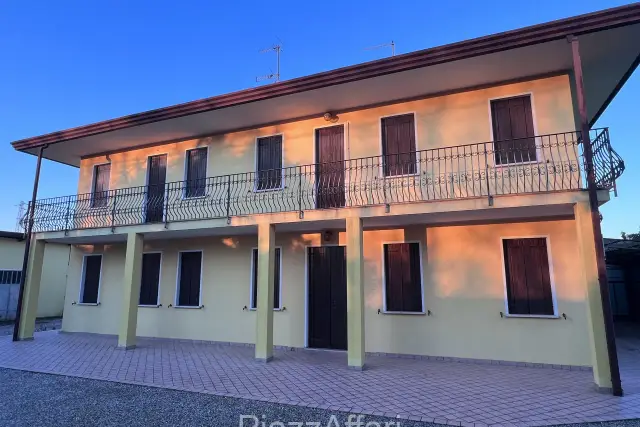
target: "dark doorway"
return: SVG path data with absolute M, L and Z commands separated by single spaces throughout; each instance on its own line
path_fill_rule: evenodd
M 537 158 L 531 101 L 531 97 L 527 95 L 491 101 L 491 110 L 496 164 L 507 164 L 512 163 L 535 162 Z
M 342 246 L 325 246 L 308 248 L 308 347 L 347 350 L 347 303 L 346 280 L 346 248 Z
M 345 185 L 344 138 L 344 125 L 335 126 L 322 128 L 316 130 L 316 175 L 317 195 L 316 202 L 317 208 L 336 208 L 345 206 Z
M 148 160 L 148 172 L 147 195 L 145 205 L 145 222 L 163 222 L 163 216 L 165 197 L 166 170 L 167 162 L 167 155 L 158 155 L 156 156 L 150 156 Z

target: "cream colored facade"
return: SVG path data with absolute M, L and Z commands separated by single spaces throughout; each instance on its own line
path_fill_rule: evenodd
M 256 357 L 268 360 L 272 344 L 298 348 L 308 347 L 308 282 L 307 247 L 331 244 L 347 245 L 349 341 L 349 366 L 363 368 L 362 341 L 366 352 L 420 355 L 596 367 L 595 372 L 607 372 L 608 362 L 600 357 L 604 344 L 603 331 L 593 326 L 603 310 L 591 288 L 594 272 L 584 266 L 595 259 L 588 238 L 578 238 L 585 216 L 586 193 L 580 190 L 558 192 L 539 184 L 536 190 L 525 184 L 515 195 L 500 195 L 495 181 L 492 188 L 475 193 L 481 197 L 467 198 L 462 194 L 435 197 L 438 201 L 360 207 L 348 202 L 344 209 L 313 210 L 251 215 L 161 224 L 141 224 L 113 227 L 96 223 L 92 229 L 40 233 L 37 238 L 48 242 L 76 240 L 71 252 L 67 276 L 63 331 L 118 334 L 123 347 L 132 346 L 136 336 L 145 336 L 257 344 Z M 339 123 L 345 126 L 345 160 L 381 155 L 381 117 L 414 113 L 417 151 L 492 141 L 490 100 L 527 94 L 531 96 L 535 134 L 545 135 L 576 131 L 569 75 L 557 76 L 433 97 L 339 114 Z M 167 183 L 185 180 L 185 152 L 191 148 L 208 147 L 207 177 L 256 171 L 256 137 L 283 134 L 283 167 L 315 164 L 315 130 L 328 124 L 319 118 L 86 158 L 81 161 L 78 194 L 90 193 L 95 164 L 111 163 L 110 189 L 146 186 L 148 156 L 167 153 Z M 555 315 L 543 318 L 506 316 L 506 285 L 501 238 L 546 237 L 548 245 Z M 423 314 L 393 314 L 384 312 L 383 243 L 420 242 Z M 268 233 L 275 227 L 275 242 L 259 246 L 263 261 L 274 245 L 282 248 L 281 310 L 273 312 L 273 331 L 256 324 L 258 314 L 268 322 L 266 291 L 271 283 L 261 276 L 258 311 L 250 311 L 251 252 L 260 242 L 271 242 Z M 131 301 L 139 268 L 138 243 L 143 240 L 144 251 L 161 251 L 162 257 L 158 307 L 137 307 L 137 316 L 131 316 Z M 176 308 L 179 251 L 202 250 L 201 308 Z M 103 254 L 98 305 L 78 305 L 84 254 Z M 569 150 L 557 161 L 577 162 L 577 154 Z M 514 167 L 515 174 L 502 179 L 502 185 L 518 182 L 518 166 Z M 600 387 L 611 386 L 605 374 L 595 378 Z M 426 179 L 437 178 L 433 171 L 421 170 Z M 601 202 L 606 202 L 609 194 L 601 193 Z M 489 202 L 486 190 L 497 197 Z
M 65 293 L 67 286 L 67 275 L 70 250 L 70 246 L 65 244 L 52 244 L 47 246 L 43 268 L 46 281 L 41 288 L 38 300 L 37 317 L 61 317 L 63 313 Z M 24 251 L 24 241 L 7 238 L 0 238 L 0 270 L 22 270 Z M 15 313 L 15 303 L 17 303 L 17 285 L 0 285 L 8 288 L 2 292 L 2 298 L 0 304 L 10 303 L 9 314 Z M 6 309 L 5 305 L 0 305 L 0 310 Z M 16 288 L 9 291 L 9 286 Z

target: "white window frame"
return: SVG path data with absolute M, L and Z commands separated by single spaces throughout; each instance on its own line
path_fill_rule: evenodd
M 379 130 L 379 145 L 381 162 L 380 163 L 380 178 L 388 180 L 397 178 L 414 177 L 418 176 L 421 174 L 419 148 L 418 137 L 418 116 L 416 110 L 412 111 L 409 111 L 380 116 L 378 120 Z M 416 158 L 416 172 L 412 174 L 406 174 L 385 176 L 384 171 L 384 160 L 385 158 L 383 140 L 384 137 L 383 132 L 383 119 L 399 116 L 408 115 L 413 115 L 414 125 L 415 150 Z
M 182 200 L 193 200 L 202 199 L 207 197 L 206 185 L 206 181 L 209 170 L 209 157 L 210 151 L 208 145 L 203 145 L 205 146 L 200 146 L 189 148 L 185 150 L 184 161 L 183 187 L 182 192 Z M 187 197 L 187 187 L 188 179 L 187 181 L 188 173 L 188 152 L 200 149 L 205 149 L 207 153 L 206 155 L 205 170 L 205 194 L 202 196 L 195 196 Z M 167 164 L 167 169 L 169 166 Z
M 100 305 L 100 301 L 102 285 L 102 276 L 104 261 L 104 254 L 83 254 L 83 258 L 82 265 L 80 281 L 80 287 L 77 305 L 92 306 L 96 306 Z M 85 282 L 85 274 L 87 257 L 99 256 L 101 259 L 100 266 L 100 270 L 97 295 L 97 299 L 95 303 L 87 303 L 83 302 L 83 297 Z
M 255 174 L 253 192 L 257 193 L 275 191 L 283 190 L 285 187 L 285 138 L 284 133 L 274 133 L 276 134 L 262 135 L 256 137 L 254 143 L 254 168 Z M 276 136 L 280 136 L 282 141 L 281 144 L 281 182 L 279 187 L 277 187 L 259 190 L 258 187 L 258 177 L 259 173 L 258 168 L 258 140 L 266 138 L 273 137 Z
M 274 250 L 275 249 L 280 249 L 279 290 L 279 306 L 272 309 L 275 311 L 282 311 L 283 305 L 283 296 L 282 292 L 283 284 L 283 258 L 284 252 L 282 246 L 275 246 Z M 253 307 L 254 303 L 256 303 L 253 299 L 253 287 L 258 285 L 253 283 L 253 278 L 255 273 L 254 268 L 253 256 L 254 250 L 258 250 L 257 246 L 256 247 L 251 248 L 251 252 L 250 259 L 251 264 L 250 271 L 250 300 L 249 311 L 256 311 L 258 306 Z M 258 254 L 259 257 L 259 251 Z
M 155 305 L 151 304 L 140 304 L 138 303 L 138 307 L 144 307 L 155 308 L 160 307 L 160 295 L 161 291 L 162 275 L 163 251 L 147 251 L 143 252 L 143 256 L 146 254 L 152 254 L 159 253 L 160 255 L 158 285 L 157 300 Z M 139 302 L 139 294 L 138 296 L 138 300 Z M 142 282 L 140 288 L 141 290 Z M 142 281 L 142 275 L 141 278 Z
M 202 299 L 202 290 L 204 271 L 204 250 L 200 249 L 193 250 L 184 250 L 178 252 L 176 279 L 176 284 L 173 308 L 190 309 L 199 309 L 203 308 Z M 198 306 L 180 306 L 178 303 L 179 299 L 180 281 L 182 254 L 185 253 L 194 253 L 199 251 L 201 254 L 200 277 L 199 297 Z
M 412 315 L 425 315 L 427 311 L 425 307 L 424 277 L 423 262 L 424 255 L 423 251 L 422 242 L 419 240 L 401 240 L 397 241 L 385 241 L 381 242 L 381 254 L 382 264 L 381 262 L 382 270 L 381 274 L 382 280 L 382 299 L 383 297 L 382 306 L 382 314 L 389 314 Z M 422 309 L 420 312 L 398 311 L 391 311 L 387 310 L 387 303 L 386 296 L 387 292 L 386 273 L 386 262 L 384 252 L 385 245 L 396 244 L 410 244 L 412 243 L 417 243 L 419 248 L 420 258 L 420 285 L 421 293 Z
M 506 317 L 515 318 L 538 318 L 555 319 L 559 318 L 557 304 L 557 296 L 555 282 L 553 265 L 552 260 L 551 244 L 549 235 L 528 235 L 526 236 L 500 236 L 499 240 L 500 248 L 500 256 L 502 264 L 503 285 L 504 297 L 504 305 L 505 309 L 504 313 Z M 537 238 L 544 238 L 546 242 L 550 281 L 553 309 L 554 313 L 553 315 L 523 314 L 510 314 L 508 304 L 507 276 L 506 271 L 506 266 L 503 240 L 518 239 L 535 239 Z
M 529 165 L 542 163 L 542 153 L 538 139 L 539 134 L 538 130 L 536 110 L 534 99 L 534 95 L 532 91 L 523 92 L 489 98 L 488 101 L 490 142 L 494 150 L 493 157 L 493 164 L 495 168 L 514 167 L 520 165 Z M 493 130 L 493 120 L 491 104 L 494 101 L 503 100 L 511 98 L 523 97 L 524 96 L 529 96 L 532 110 L 532 117 L 534 132 L 534 143 L 536 146 L 536 154 L 537 158 L 536 161 L 502 163 L 498 165 L 495 161 L 495 144 Z
M 110 170 L 108 186 L 107 192 L 111 191 L 111 180 L 112 176 L 111 172 L 112 163 L 109 161 L 105 162 L 97 163 L 92 165 L 92 175 L 90 191 L 89 209 L 103 209 L 108 207 L 109 196 L 106 197 L 107 201 L 107 206 L 94 206 L 95 188 L 96 181 L 97 177 L 97 170 L 99 166 L 110 165 Z

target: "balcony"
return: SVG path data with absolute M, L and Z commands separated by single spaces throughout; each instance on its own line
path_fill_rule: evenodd
M 301 218 L 306 210 L 329 209 L 477 198 L 487 198 L 490 205 L 494 196 L 577 190 L 586 189 L 586 171 L 581 132 L 568 132 L 504 141 L 480 143 L 425 150 L 410 153 L 352 159 L 340 162 L 286 167 L 276 170 L 209 177 L 198 181 L 171 182 L 160 188 L 149 186 L 122 188 L 99 193 L 75 195 L 37 200 L 34 215 L 33 232 L 60 231 L 133 225 L 210 219 L 250 215 L 285 212 L 300 212 Z M 598 189 L 615 190 L 615 181 L 624 171 L 624 162 L 610 145 L 608 129 L 590 130 L 594 157 L 595 181 Z

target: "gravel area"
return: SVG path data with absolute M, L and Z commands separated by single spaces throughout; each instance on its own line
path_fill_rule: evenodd
M 344 426 L 348 415 L 344 413 L 216 396 L 199 393 L 187 392 L 47 374 L 41 374 L 0 368 L 0 426 L 80 426 L 89 425 L 112 426 L 240 426 L 240 415 L 257 416 L 259 423 L 250 418 L 244 421 L 244 427 L 268 427 L 272 422 L 279 421 L 272 427 L 280 427 L 293 423 L 320 422 L 312 425 L 339 427 Z M 367 416 L 363 420 L 367 422 L 378 422 L 383 427 L 387 421 L 409 427 L 419 427 L 436 426 L 436 424 Z M 608 427 L 640 427 L 640 420 L 584 424 L 575 424 L 571 426 Z M 368 424 L 373 427 L 378 424 Z
M 37 332 L 51 330 L 61 330 L 62 318 L 48 318 L 46 319 L 37 319 L 36 322 L 34 331 Z M 0 323 L 0 336 L 13 334 L 13 329 L 14 325 L 13 321 L 8 322 L 4 321 Z

